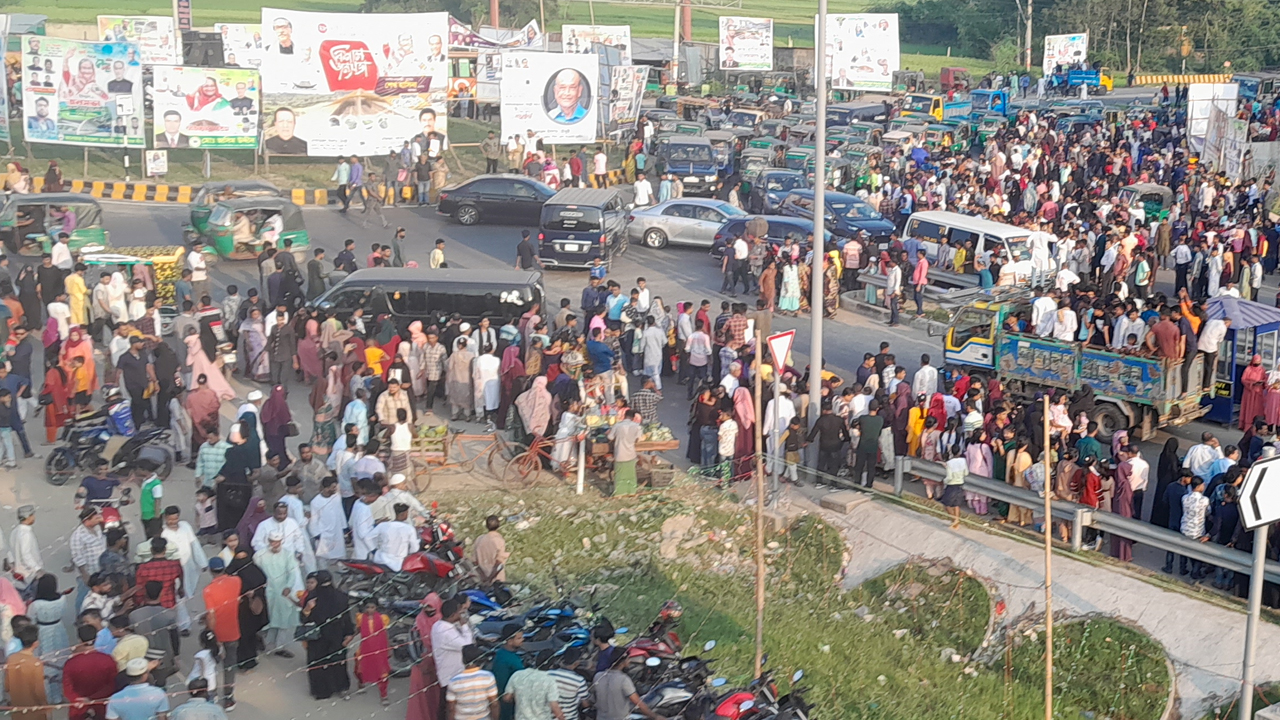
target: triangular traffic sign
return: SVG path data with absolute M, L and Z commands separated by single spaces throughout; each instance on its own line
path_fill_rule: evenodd
M 787 360 L 795 337 L 796 331 L 794 329 L 768 336 L 766 339 L 772 358 L 772 364 L 774 368 L 782 368 L 786 366 Z
M 1253 530 L 1280 520 L 1280 455 L 1255 462 L 1246 473 L 1240 492 L 1239 505 L 1241 520 L 1246 529 Z

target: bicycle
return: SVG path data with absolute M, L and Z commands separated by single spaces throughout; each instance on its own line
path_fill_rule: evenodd
M 555 439 L 537 435 L 524 452 L 518 452 L 508 463 L 502 474 L 501 479 L 505 487 L 526 488 L 540 481 L 544 473 L 554 478 L 559 478 L 552 472 L 544 469 L 544 463 L 554 466 L 551 452 L 555 444 Z
M 416 491 L 421 492 L 429 488 L 433 472 L 455 468 L 465 473 L 472 473 L 476 471 L 477 463 L 483 459 L 489 475 L 498 479 L 502 479 L 502 472 L 494 465 L 497 458 L 507 462 L 518 453 L 502 436 L 501 431 L 496 431 L 490 434 L 469 434 L 458 430 L 451 432 L 444 438 L 444 453 L 437 453 L 438 460 L 426 459 L 427 453 L 415 452 L 412 459 L 413 481 Z M 420 474 L 427 474 L 426 485 L 419 486 L 417 479 Z M 468 448 L 478 443 L 484 443 L 475 453 L 468 452 Z

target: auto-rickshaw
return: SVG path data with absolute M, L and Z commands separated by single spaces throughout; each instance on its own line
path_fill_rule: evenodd
M 255 197 L 219 201 L 213 208 L 208 220 L 207 231 L 200 236 L 206 246 L 204 251 L 210 261 L 215 258 L 234 259 L 255 259 L 269 243 L 282 248 L 285 240 L 292 240 L 291 250 L 300 264 L 306 261 L 310 243 L 309 235 L 305 227 L 301 208 L 285 198 L 273 197 Z
M 880 124 L 876 123 L 861 121 L 856 121 L 851 123 L 847 127 L 846 134 L 853 136 L 855 142 L 870 145 L 878 145 L 880 137 L 884 134 L 884 129 Z
M 675 124 L 674 131 L 677 134 L 696 136 L 702 136 L 706 129 L 704 125 L 696 123 L 686 122 L 680 122 Z
M 846 158 L 827 157 L 824 179 L 825 184 L 842 192 L 853 182 L 853 172 L 852 163 Z M 810 185 L 813 186 L 816 166 L 815 158 L 810 158 L 805 167 L 806 178 Z
M 776 137 L 767 137 L 757 137 L 750 140 L 747 145 L 748 149 L 754 149 L 767 150 L 772 154 L 777 147 L 786 147 L 787 143 Z
M 799 170 L 803 171 L 812 157 L 816 154 L 815 149 L 811 146 L 793 148 L 787 151 L 784 161 L 786 169 Z
M 907 149 L 916 146 L 916 137 L 910 132 L 902 130 L 893 130 L 883 135 L 881 139 L 881 145 L 882 151 L 889 151 L 896 147 Z
M 38 194 L 10 194 L 5 196 L 0 211 L 0 236 L 9 253 L 36 256 L 50 251 L 58 233 L 66 232 L 70 235 L 68 244 L 72 253 L 100 252 L 109 248 L 109 231 L 105 229 L 98 200 L 86 194 L 74 193 L 42 193 Z
M 869 187 L 873 184 L 871 178 L 873 161 L 878 167 L 880 159 L 884 156 L 880 147 L 862 144 L 846 146 L 843 152 L 843 156 L 850 161 L 853 178 L 852 185 L 853 190 Z
M 947 150 L 953 152 L 960 152 L 964 150 L 965 143 L 960 130 L 957 126 L 944 124 L 933 124 L 926 127 L 924 134 L 924 146 L 931 150 Z
M 703 136 L 711 143 L 714 155 L 722 175 L 727 176 L 737 171 L 737 159 L 746 139 L 733 131 L 720 130 L 706 131 Z
M 808 145 L 813 145 L 816 137 L 816 125 L 807 123 L 794 125 L 788 133 L 787 144 L 792 147 L 796 147 Z
M 190 207 L 190 227 L 185 229 L 190 236 L 203 234 L 206 230 L 209 215 L 217 201 L 245 197 L 283 197 L 282 191 L 274 185 L 265 181 L 248 179 L 205 183 L 196 194 Z
M 1168 215 L 1173 202 L 1173 191 L 1168 187 L 1153 183 L 1138 183 L 1121 188 L 1119 195 L 1120 203 L 1135 212 L 1142 212 L 1144 223 L 1149 223 L 1164 220 Z
M 908 126 L 913 125 L 926 126 L 936 121 L 932 116 L 924 113 L 904 112 L 891 120 L 888 124 L 889 131 L 900 130 Z
M 986 114 L 971 122 L 977 135 L 979 144 L 983 145 L 996 134 L 1008 126 L 1008 118 L 1002 115 L 994 114 Z
M 753 148 L 749 148 L 743 151 L 740 160 L 740 172 L 743 178 L 752 183 L 762 170 L 772 167 L 774 152 L 770 150 Z
M 782 138 L 788 133 L 789 129 L 794 124 L 791 120 L 784 118 L 779 119 L 770 119 L 763 122 L 760 127 L 760 132 L 763 136 L 775 138 Z

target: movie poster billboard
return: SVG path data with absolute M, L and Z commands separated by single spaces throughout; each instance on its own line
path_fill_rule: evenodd
M 483 50 L 512 49 L 545 50 L 545 35 L 541 32 L 537 20 L 532 20 L 521 29 L 502 29 L 482 27 L 479 33 L 473 31 L 467 26 L 451 16 L 450 19 L 449 42 L 451 47 L 463 49 Z
M 136 45 L 114 42 L 108 43 L 26 35 L 21 37 L 23 77 L 23 125 L 27 141 L 88 146 L 144 146 L 142 69 Z
M 98 25 L 98 40 L 105 42 L 125 42 L 135 44 L 138 49 L 138 59 L 144 65 L 176 65 L 181 63 L 182 51 L 172 16 L 126 16 L 98 15 L 97 19 Z
M 260 24 L 219 23 L 214 25 L 215 31 L 221 38 L 223 47 L 224 65 L 231 67 L 260 68 L 264 46 Z
M 576 25 L 564 24 L 562 28 L 562 51 L 567 54 L 591 54 L 593 50 L 593 42 L 616 48 L 621 55 L 623 65 L 631 65 L 631 27 L 627 25 L 610 26 L 596 25 Z
M 900 68 L 899 35 L 898 14 L 861 13 L 857 14 L 827 14 L 825 43 L 826 75 L 831 81 L 833 88 L 878 91 L 892 90 L 892 73 Z
M 265 37 L 261 71 L 263 89 L 264 147 L 270 154 L 324 156 L 349 155 L 383 155 L 422 134 L 436 153 L 447 145 L 448 13 L 382 14 L 329 13 L 262 8 L 262 21 Z
M 1052 74 L 1059 65 L 1069 66 L 1078 62 L 1082 63 L 1087 61 L 1088 39 L 1088 33 L 1077 33 L 1075 34 L 1049 35 L 1044 38 L 1044 53 L 1042 63 L 1042 68 L 1045 75 Z
M 611 66 L 611 70 L 609 111 L 606 126 L 606 133 L 611 135 L 618 132 L 634 130 L 640 114 L 643 95 L 647 82 L 649 66 Z
M 580 142 L 594 142 L 597 138 L 599 109 L 598 85 L 600 76 L 599 58 L 596 54 L 571 56 L 546 53 L 512 51 L 502 53 L 501 99 L 502 136 L 523 135 L 529 130 L 542 137 L 545 144 Z
M 757 18 L 722 16 L 720 20 L 720 69 L 759 70 L 771 70 L 773 65 L 773 20 L 769 18 Z
M 153 133 L 151 146 L 158 149 L 178 149 L 193 148 L 212 149 L 233 148 L 252 149 L 258 146 L 259 96 L 259 76 L 256 70 L 250 69 L 155 66 L 153 70 Z

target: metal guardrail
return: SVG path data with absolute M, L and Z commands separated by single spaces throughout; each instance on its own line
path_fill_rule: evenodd
M 1053 518 L 1072 522 L 1072 549 L 1077 552 L 1081 548 L 1083 527 L 1089 527 L 1143 544 L 1247 575 L 1252 574 L 1252 554 L 1210 542 L 1193 541 L 1180 533 L 1139 520 L 1124 517 L 1076 503 L 1056 500 L 1052 503 Z M 994 499 L 1037 511 L 1043 511 L 1043 497 L 1037 493 L 988 478 L 970 474 L 965 477 L 965 489 Z M 902 496 L 907 475 L 915 475 L 940 482 L 946 477 L 945 466 L 917 458 L 895 457 L 894 476 L 894 495 Z M 1265 580 L 1280 584 L 1280 563 L 1267 561 Z

